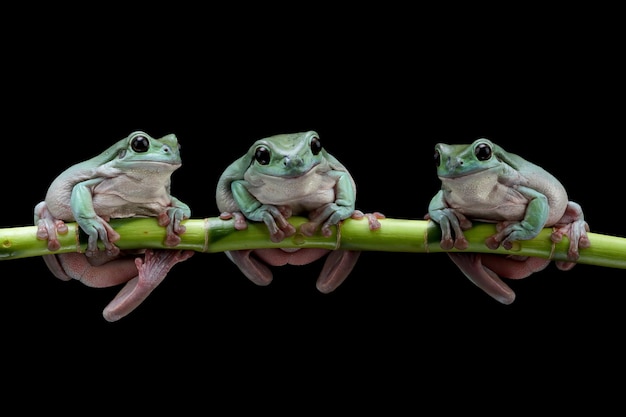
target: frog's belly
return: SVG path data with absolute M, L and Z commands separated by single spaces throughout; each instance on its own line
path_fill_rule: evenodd
M 335 201 L 335 194 L 333 189 L 325 189 L 321 190 L 317 190 L 314 192 L 305 194 L 295 191 L 297 192 L 291 194 L 287 193 L 278 193 L 271 195 L 266 195 L 265 191 L 259 195 L 255 195 L 253 189 L 251 192 L 261 203 L 279 206 L 289 206 L 292 210 L 292 214 L 297 214 L 310 211 L 320 207 L 324 205 Z
M 150 198 L 141 198 L 130 201 L 114 194 L 98 194 L 93 199 L 93 203 L 94 209 L 99 216 L 107 216 L 113 218 L 123 218 L 137 216 L 145 216 L 154 217 L 164 212 L 171 204 L 171 201 L 168 195 L 154 196 Z
M 166 190 L 166 183 L 157 181 L 153 178 L 149 181 L 132 181 L 122 177 L 105 181 L 95 186 L 92 192 L 92 196 L 94 209 L 100 216 L 109 216 L 113 218 L 120 218 L 136 216 L 156 216 L 162 212 L 171 205 L 171 199 Z
M 529 200 L 513 188 L 508 188 L 496 186 L 490 189 L 484 190 L 479 189 L 458 191 L 451 191 L 446 194 L 446 201 L 448 206 L 456 210 L 470 218 L 479 221 L 490 221 L 519 220 L 523 219 Z
M 309 211 L 335 201 L 336 197 L 335 192 L 335 182 L 332 178 L 325 176 L 316 176 L 315 180 L 304 181 L 303 178 L 287 179 L 283 178 L 278 181 L 265 181 L 261 186 L 250 186 L 248 190 L 260 203 L 281 206 L 289 206 L 292 210 L 294 214 Z

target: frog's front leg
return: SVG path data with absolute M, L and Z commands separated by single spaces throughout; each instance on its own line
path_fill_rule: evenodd
M 530 240 L 537 236 L 545 226 L 550 213 L 550 206 L 547 197 L 543 194 L 527 187 L 518 187 L 518 191 L 528 199 L 526 210 L 522 221 L 506 221 L 498 223 L 497 228 L 497 233 L 489 237 L 485 242 L 488 248 L 495 250 L 501 245 L 509 251 L 512 247 L 514 241 L 523 240 Z
M 107 253 L 112 256 L 119 254 L 119 248 L 113 244 L 121 237 L 109 224 L 107 220 L 101 217 L 96 213 L 93 203 L 92 187 L 103 181 L 103 178 L 96 178 L 96 179 L 85 181 L 74 186 L 71 195 L 71 210 L 76 221 L 81 228 L 88 236 L 88 241 L 87 248 L 85 252 L 86 256 L 94 256 L 98 251 L 98 240 L 102 241 Z
M 286 206 L 278 206 L 270 204 L 264 204 L 259 201 L 249 192 L 245 181 L 234 181 L 231 186 L 233 197 L 241 211 L 247 219 L 254 221 L 261 221 L 265 223 L 268 229 L 270 235 L 270 239 L 274 242 L 281 242 L 285 237 L 292 236 L 296 232 L 295 227 L 286 220 L 292 213 L 290 208 Z
M 558 261 L 554 262 L 558 268 L 562 270 L 570 270 L 575 264 L 579 257 L 579 248 L 589 248 L 591 245 L 587 233 L 590 229 L 584 218 L 583 212 L 581 206 L 577 203 L 569 201 L 565 212 L 563 216 L 553 227 L 551 238 L 553 242 L 558 243 L 562 240 L 563 236 L 567 236 L 569 241 L 568 258 L 574 262 Z
M 160 226 L 166 227 L 166 235 L 165 244 L 168 246 L 175 246 L 179 244 L 181 240 L 180 235 L 186 232 L 186 227 L 180 223 L 184 220 L 187 219 L 192 215 L 189 206 L 174 197 L 170 196 L 171 200 L 171 206 L 164 212 L 158 215 L 158 222 Z
M 336 178 L 335 193 L 335 200 L 326 204 L 321 205 L 308 213 L 308 222 L 301 225 L 300 230 L 305 236 L 312 236 L 318 229 L 321 229 L 322 235 L 327 237 L 332 234 L 331 227 L 337 225 L 343 220 L 348 218 L 361 219 L 365 217 L 368 219 L 370 230 L 376 230 L 380 228 L 380 223 L 378 220 L 386 217 L 378 212 L 364 214 L 362 211 L 355 210 L 355 189 L 352 181 L 350 177 L 346 172 L 340 171 L 331 171 L 327 174 L 332 177 Z
M 439 191 L 431 200 L 428 208 L 428 212 L 424 218 L 433 221 L 439 225 L 442 235 L 440 242 L 441 248 L 447 250 L 454 248 L 461 250 L 467 249 L 469 244 L 464 234 L 464 230 L 469 230 L 472 226 L 472 222 L 464 215 L 458 211 L 449 207 L 444 198 L 444 191 Z

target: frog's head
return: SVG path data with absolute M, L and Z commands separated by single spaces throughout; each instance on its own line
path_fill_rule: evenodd
M 482 171 L 500 166 L 501 162 L 496 155 L 496 145 L 487 139 L 483 138 L 475 140 L 471 145 L 450 145 L 442 143 L 438 143 L 435 147 L 434 159 L 436 164 L 438 176 L 442 178 L 453 178 L 477 173 Z
M 308 172 L 314 167 L 324 160 L 324 152 L 318 135 L 314 130 L 302 133 L 281 134 L 258 140 L 253 144 L 248 153 L 250 160 L 250 168 L 256 173 L 271 176 L 289 178 L 298 177 Z
M 129 135 L 126 139 L 120 142 L 115 159 L 115 165 L 118 167 L 134 167 L 147 164 L 165 164 L 176 167 L 181 165 L 180 148 L 177 138 L 174 134 L 170 134 L 158 139 L 153 138 L 146 133 L 141 131 L 135 131 Z

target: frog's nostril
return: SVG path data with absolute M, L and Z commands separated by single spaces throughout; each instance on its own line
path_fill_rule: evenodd
M 298 167 L 302 166 L 304 162 L 302 159 L 303 158 L 292 158 L 286 157 L 283 162 L 286 168 L 287 167 Z

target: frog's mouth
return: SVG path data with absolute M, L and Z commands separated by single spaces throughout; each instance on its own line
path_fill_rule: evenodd
M 488 168 L 474 169 L 473 168 L 471 172 L 466 172 L 458 171 L 453 173 L 445 174 L 438 174 L 439 178 L 444 179 L 450 179 L 454 180 L 454 179 L 470 177 L 474 175 L 478 174 L 494 169 L 494 167 L 490 167 Z
M 311 174 L 318 165 L 319 167 L 319 162 L 315 162 L 309 166 L 305 167 L 301 165 L 291 165 L 291 166 L 287 164 L 278 171 L 274 172 L 257 173 L 261 176 L 272 177 L 279 179 L 296 179 L 304 177 Z
M 181 163 L 160 161 L 138 161 L 134 162 L 124 163 L 124 170 L 129 171 L 140 172 L 148 174 L 170 174 L 181 166 Z

